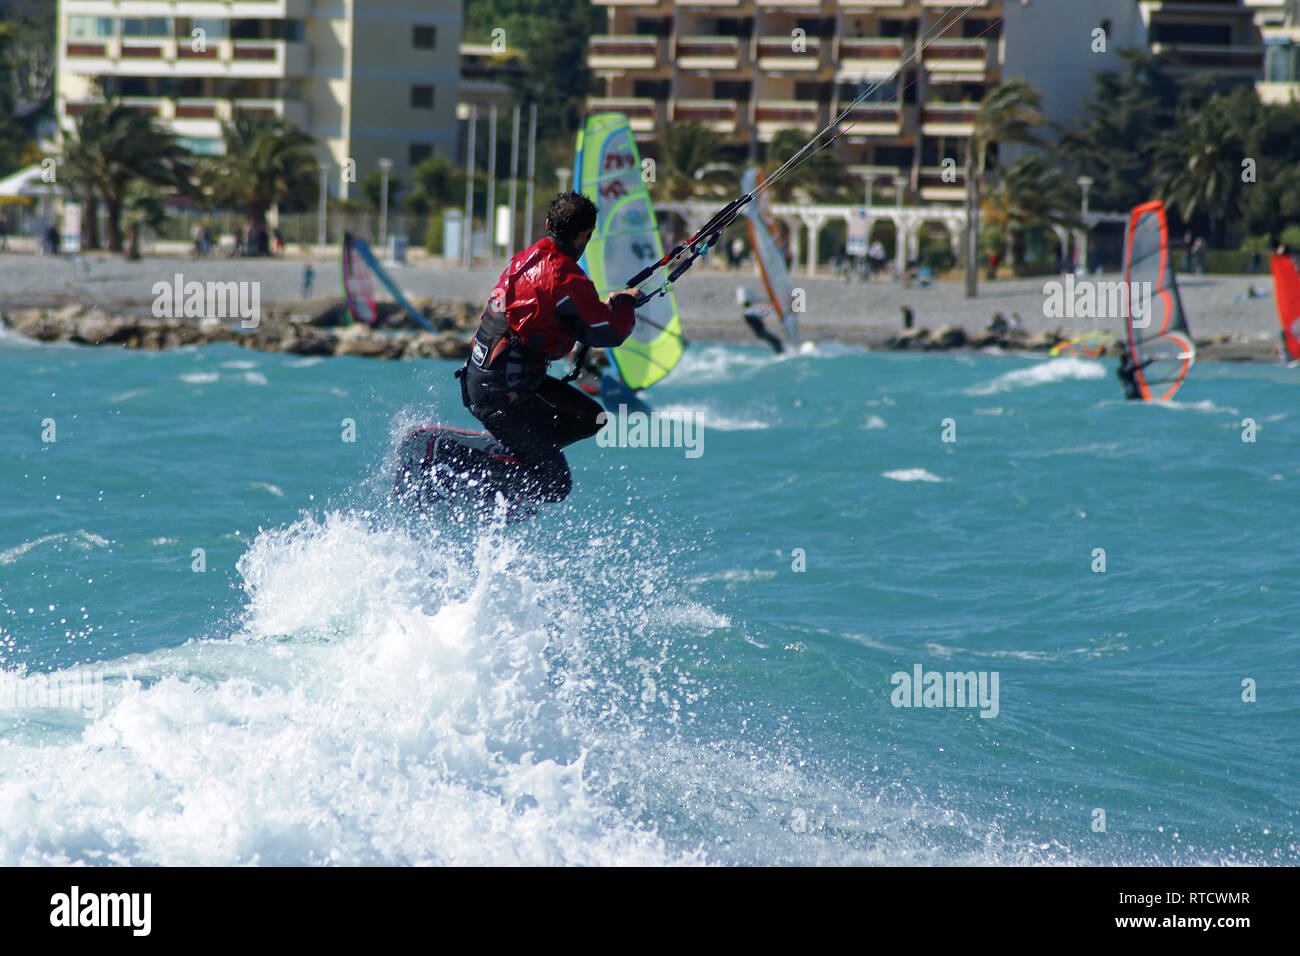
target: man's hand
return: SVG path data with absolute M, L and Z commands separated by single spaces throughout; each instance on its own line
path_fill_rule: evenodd
M 629 296 L 635 301 L 640 293 L 639 289 L 635 287 L 632 287 L 611 293 L 606 300 L 606 304 L 612 307 L 615 299 L 621 296 Z

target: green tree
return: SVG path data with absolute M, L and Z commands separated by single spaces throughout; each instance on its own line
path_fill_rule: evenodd
M 1121 74 L 1095 73 L 1092 98 L 1083 105 L 1084 118 L 1076 130 L 1062 137 L 1056 154 L 1072 179 L 1086 175 L 1095 182 L 1090 191 L 1090 204 L 1097 209 L 1126 210 L 1150 199 L 1155 192 L 1149 153 L 1159 137 L 1174 126 L 1176 110 L 1181 96 L 1179 84 L 1163 71 L 1160 57 L 1135 48 L 1118 52 L 1125 69 Z
M 1043 226 L 1076 227 L 1079 223 L 1079 213 L 1067 177 L 1046 153 L 1033 152 L 1023 156 L 1004 169 L 995 186 L 989 191 L 983 207 L 988 224 L 1007 238 L 1007 263 L 1014 265 L 1022 261 L 1024 233 L 1033 228 Z
M 1042 141 L 1037 130 L 1047 122 L 1041 111 L 1041 95 L 1024 80 L 1014 79 L 999 85 L 987 93 L 976 114 L 972 136 L 968 137 L 966 157 L 966 205 L 968 228 L 965 262 L 966 297 L 974 297 L 977 293 L 977 243 L 981 186 L 993 163 L 992 151 L 996 144 L 1013 143 L 1041 145 Z
M 122 219 L 129 191 L 139 182 L 180 191 L 190 191 L 191 155 L 149 116 L 115 100 L 95 102 L 78 117 L 74 128 L 65 134 L 63 165 L 66 178 L 86 196 L 93 196 L 101 202 L 107 214 L 108 251 L 119 253 L 124 251 Z
M 1181 109 L 1172 130 L 1158 141 L 1153 151 L 1153 170 L 1158 184 L 1156 194 L 1177 210 L 1183 221 L 1189 224 L 1202 217 L 1208 221 L 1208 233 L 1216 245 L 1222 245 L 1226 222 L 1236 214 L 1238 196 L 1242 187 L 1241 170 L 1253 115 L 1258 113 L 1258 101 L 1253 90 L 1241 90 L 1227 96 L 1215 94 L 1198 109 Z
M 773 199 L 780 202 L 791 202 L 799 192 L 814 202 L 832 202 L 845 198 L 843 194 L 851 180 L 841 161 L 829 149 L 815 149 L 805 154 L 798 164 L 773 184 L 769 191 Z M 767 161 L 763 167 L 765 174 L 769 176 L 800 152 L 808 144 L 809 134 L 801 129 L 782 129 L 775 134 L 769 148 Z
M 384 184 L 382 171 L 374 170 L 362 177 L 358 184 L 361 193 L 372 211 L 377 212 L 381 209 Z M 388 201 L 390 211 L 396 208 L 397 197 L 404 191 L 404 186 L 401 180 L 390 173 L 388 180 Z
M 202 184 L 211 204 L 240 210 L 258 226 L 266 229 L 268 211 L 277 205 L 290 211 L 307 208 L 319 191 L 319 167 L 310 150 L 316 141 L 303 131 L 279 118 L 238 115 L 233 123 L 223 124 L 224 155 L 211 158 L 203 172 Z
M 128 188 L 123 209 L 123 221 L 128 235 L 126 258 L 137 261 L 140 257 L 140 240 L 142 231 L 147 228 L 156 232 L 162 228 L 166 220 L 166 213 L 163 193 L 155 187 L 137 180 Z
M 406 200 L 407 209 L 418 216 L 439 212 L 448 206 L 463 202 L 465 190 L 465 171 L 443 155 L 435 155 L 421 162 L 414 172 L 415 187 Z
M 655 164 L 655 181 L 651 187 L 657 197 L 667 200 L 682 200 L 692 198 L 701 186 L 695 174 L 716 163 L 722 141 L 720 136 L 701 123 L 691 121 L 668 125 L 658 143 L 659 149 Z

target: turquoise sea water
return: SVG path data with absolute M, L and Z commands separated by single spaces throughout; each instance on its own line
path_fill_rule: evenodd
M 469 428 L 447 364 L 305 359 L 216 347 L 159 354 L 0 342 L 6 407 L 0 509 L 0 863 L 424 863 L 1296 863 L 1300 856 L 1300 680 L 1297 676 L 1296 494 L 1300 483 L 1300 370 L 1203 364 L 1170 407 L 1122 402 L 1110 363 L 1017 356 L 882 354 L 833 346 L 779 359 L 757 348 L 698 346 L 650 397 L 666 412 L 704 424 L 703 455 L 689 459 L 681 448 L 574 448 L 575 495 L 528 524 L 479 530 L 402 519 L 387 506 L 388 450 L 405 427 L 437 419 Z M 922 671 L 998 673 L 997 716 L 966 707 L 895 707 L 893 674 Z M 79 706 L 37 706 L 68 687 L 84 689 Z M 1242 442 L 1243 419 L 1254 420 L 1257 441 Z

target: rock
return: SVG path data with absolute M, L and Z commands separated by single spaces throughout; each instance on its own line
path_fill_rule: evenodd
M 86 308 L 79 303 L 74 303 L 68 305 L 49 314 L 49 318 L 57 322 L 65 324 L 71 323 L 75 319 L 84 314 Z
M 373 332 L 362 326 L 354 325 L 343 330 L 338 336 L 334 354 L 338 356 L 350 355 L 360 357 L 395 359 L 401 357 L 406 345 L 407 337 L 391 336 Z
M 960 348 L 966 345 L 968 340 L 965 330 L 959 327 L 950 324 L 939 327 L 929 338 L 928 347 L 936 349 L 953 349 Z
M 929 338 L 929 331 L 924 328 L 906 330 L 890 338 L 888 344 L 890 348 L 905 350 L 924 347 Z

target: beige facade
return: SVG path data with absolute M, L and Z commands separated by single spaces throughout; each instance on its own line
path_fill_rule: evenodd
M 1251 81 L 1261 75 L 1264 53 L 1252 16 L 1264 0 L 981 0 L 954 21 L 967 4 L 952 0 L 592 0 L 606 11 L 606 30 L 592 37 L 588 59 L 600 92 L 589 100 L 588 109 L 624 111 L 648 149 L 669 124 L 696 119 L 718 132 L 736 151 L 760 153 L 780 129 L 795 128 L 811 135 L 831 122 L 866 86 L 880 84 L 867 100 L 853 109 L 835 148 L 852 173 L 886 186 L 877 201 L 890 201 L 895 178 L 923 201 L 960 201 L 965 193 L 960 169 L 979 103 L 989 89 L 1008 78 L 1023 78 L 1041 92 L 1048 119 L 1069 126 L 1092 91 L 1091 73 L 1118 68 L 1117 49 L 1140 45 L 1165 53 L 1174 73 L 1213 70 Z M 911 55 L 918 38 L 926 38 L 919 65 Z M 956 177 L 943 175 L 945 160 L 957 162 Z M 1094 41 L 1098 29 L 1106 34 L 1102 50 Z
M 59 122 L 67 126 L 94 96 L 96 79 L 111 85 L 127 103 L 154 114 L 197 154 L 221 152 L 221 123 L 241 112 L 280 116 L 317 138 L 319 159 L 338 171 L 330 191 L 345 196 L 355 192 L 355 179 L 378 167 L 381 157 L 394 161 L 394 174 L 409 181 L 412 167 L 432 153 L 455 156 L 462 0 L 58 0 Z

